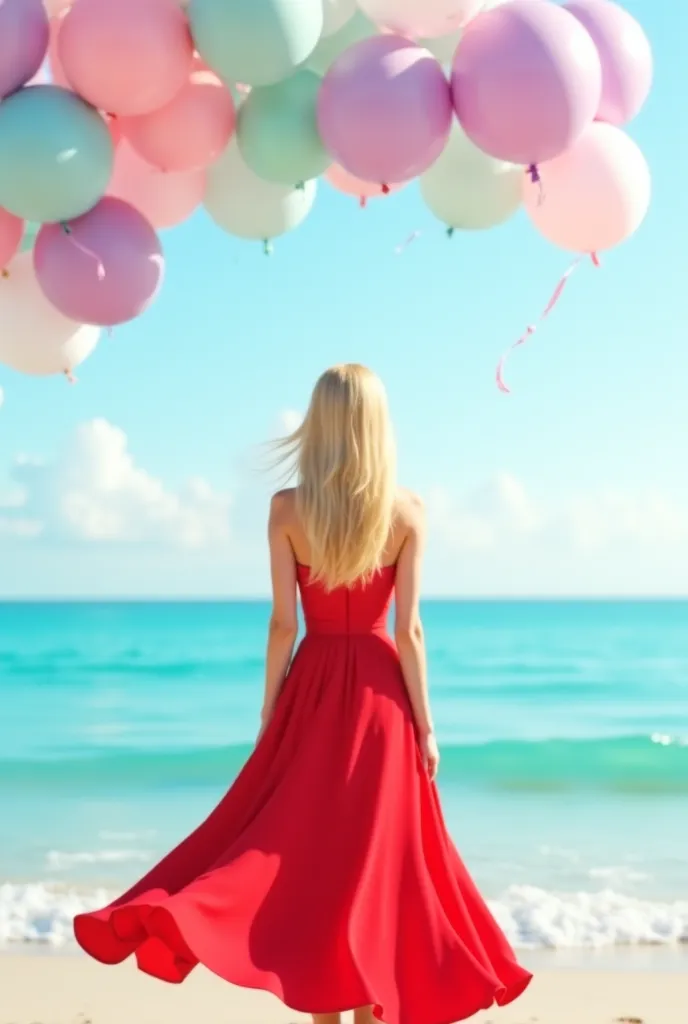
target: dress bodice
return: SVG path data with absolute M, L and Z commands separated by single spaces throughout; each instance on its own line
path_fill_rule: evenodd
M 384 567 L 367 583 L 358 583 L 350 587 L 340 587 L 328 592 L 321 584 L 311 581 L 309 567 L 298 565 L 298 580 L 307 634 L 386 634 L 388 614 L 393 595 L 396 572 L 396 565 Z

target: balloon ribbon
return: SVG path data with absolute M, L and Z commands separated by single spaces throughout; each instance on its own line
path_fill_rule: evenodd
M 570 266 L 558 283 L 548 303 L 536 324 L 529 325 L 523 335 L 504 353 L 499 361 L 496 372 L 496 383 L 500 391 L 507 394 L 511 393 L 509 388 L 504 381 L 503 372 L 507 359 L 513 351 L 526 343 L 535 333 L 539 324 L 546 320 L 557 305 L 571 276 L 583 260 L 589 257 L 595 267 L 600 267 L 600 260 L 595 252 L 579 256 Z
M 106 275 L 105 268 L 101 260 L 95 252 L 87 246 L 80 242 L 76 236 L 72 227 L 66 223 L 62 223 L 62 227 L 65 234 L 70 241 L 78 250 L 91 259 L 97 262 L 97 276 L 99 281 L 103 281 Z

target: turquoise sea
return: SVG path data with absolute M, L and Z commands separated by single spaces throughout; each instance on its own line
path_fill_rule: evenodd
M 462 854 L 516 947 L 576 948 L 688 943 L 688 602 L 445 602 L 424 604 L 432 696 L 442 749 L 441 788 L 448 824 Z M 261 701 L 267 603 L 0 603 L 0 942 L 69 944 L 71 916 L 128 884 L 200 821 L 222 795 L 250 751 Z

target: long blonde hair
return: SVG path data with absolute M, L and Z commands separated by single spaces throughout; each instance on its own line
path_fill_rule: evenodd
M 380 569 L 391 529 L 396 487 L 396 452 L 384 385 L 373 372 L 359 364 L 342 364 L 327 370 L 316 383 L 305 418 L 295 431 L 277 443 L 278 462 L 293 464 L 297 474 L 297 512 L 310 547 L 311 578 L 320 582 L 329 590 L 361 580 L 367 581 Z

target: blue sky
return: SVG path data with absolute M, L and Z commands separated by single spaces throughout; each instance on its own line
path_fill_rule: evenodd
M 254 595 L 268 591 L 263 527 L 270 481 L 260 473 L 260 445 L 305 405 L 314 380 L 327 365 L 340 361 L 364 361 L 383 376 L 389 391 L 398 434 L 402 481 L 425 495 L 431 531 L 426 580 L 427 592 L 447 594 L 598 594 L 685 593 L 688 589 L 688 476 L 686 461 L 688 350 L 685 331 L 685 131 L 678 98 L 686 95 L 685 63 L 674 41 L 688 28 L 684 6 L 629 0 L 626 6 L 644 23 L 655 47 L 656 83 L 649 103 L 630 129 L 653 167 L 654 200 L 647 222 L 632 241 L 604 258 L 602 270 L 581 266 L 551 320 L 507 365 L 513 395 L 503 396 L 494 385 L 497 358 L 543 307 L 570 258 L 539 239 L 523 214 L 500 230 L 448 239 L 424 208 L 415 187 L 361 209 L 321 184 L 315 208 L 303 227 L 276 243 L 273 257 L 214 228 L 204 212 L 164 236 L 168 276 L 160 299 L 138 322 L 117 329 L 79 371 L 79 384 L 23 378 L 0 367 L 5 403 L 0 412 L 0 595 Z M 400 255 L 394 250 L 413 230 L 422 235 Z

